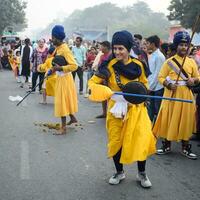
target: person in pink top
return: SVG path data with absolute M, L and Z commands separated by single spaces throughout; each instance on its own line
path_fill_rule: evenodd
M 91 47 L 90 51 L 89 49 L 87 54 L 86 57 L 86 61 L 85 65 L 84 70 L 86 70 L 87 74 L 87 79 L 86 90 L 86 94 L 83 96 L 86 98 L 89 96 L 88 91 L 89 93 L 88 88 L 88 80 L 93 76 L 94 72 L 92 68 L 92 66 L 96 57 L 97 53 L 97 51 L 95 47 Z
M 31 91 L 34 92 L 35 92 L 35 86 L 37 82 L 38 76 L 39 78 L 40 83 L 39 86 L 39 91 L 42 95 L 42 87 L 43 81 L 42 81 L 44 77 L 45 73 L 41 72 L 38 72 L 37 69 L 39 65 L 44 63 L 47 57 L 48 53 L 48 49 L 45 43 L 45 41 L 44 39 L 40 39 L 38 43 L 38 47 L 35 49 L 33 51 L 31 59 L 32 65 L 32 73 L 33 71 L 32 80 L 32 87 Z
M 101 43 L 101 47 L 100 50 L 101 50 L 103 54 L 100 57 L 98 65 L 99 67 L 103 61 L 108 60 L 109 56 L 110 58 L 111 52 L 111 45 L 109 41 L 104 41 Z M 106 118 L 107 108 L 107 101 L 103 101 L 102 104 L 102 108 L 103 112 L 102 114 L 97 116 L 96 118 Z M 103 84 L 106 85 L 106 83 Z

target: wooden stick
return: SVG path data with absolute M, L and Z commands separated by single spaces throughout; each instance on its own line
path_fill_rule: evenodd
M 190 47 L 192 41 L 198 25 L 200 20 L 200 14 L 198 14 L 192 28 L 192 33 L 189 44 L 187 49 L 186 54 L 183 59 L 183 61 L 181 65 L 180 70 L 177 77 L 175 84 L 177 84 L 179 79 L 184 65 L 186 60 L 186 58 L 188 55 L 188 54 Z M 171 97 L 173 97 L 174 93 L 174 92 L 173 90 Z
M 184 64 L 190 48 L 191 43 L 193 39 L 194 35 L 196 31 L 196 29 L 199 23 L 200 17 L 199 13 L 196 18 L 195 22 L 192 29 L 192 33 L 189 44 L 187 49 L 186 54 L 184 57 L 180 70 L 177 78 L 176 83 L 177 84 L 180 77 L 180 75 L 182 71 Z

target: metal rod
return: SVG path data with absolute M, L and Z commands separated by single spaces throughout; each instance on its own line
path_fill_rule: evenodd
M 120 92 L 116 92 L 113 94 L 126 96 L 141 97 L 153 99 L 159 99 L 164 100 L 175 101 L 189 103 L 193 103 L 193 100 L 182 99 L 178 98 L 174 98 L 164 97 L 159 96 L 143 95 L 139 94 L 127 93 Z

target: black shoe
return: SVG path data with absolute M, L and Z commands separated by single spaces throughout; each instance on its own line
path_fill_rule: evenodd
M 106 118 L 106 116 L 107 115 L 104 114 L 96 116 L 97 119 L 104 118 Z
M 26 92 L 29 93 L 33 93 L 34 95 L 35 91 L 36 90 L 29 89 L 31 90 L 27 90 Z
M 158 148 L 156 154 L 159 155 L 163 155 L 171 152 L 170 142 L 162 141 L 162 146 L 159 150 Z
M 183 155 L 190 159 L 196 160 L 197 159 L 197 155 L 193 153 L 192 154 L 191 148 L 191 144 L 188 144 L 184 146 L 181 153 L 183 154 L 181 155 Z

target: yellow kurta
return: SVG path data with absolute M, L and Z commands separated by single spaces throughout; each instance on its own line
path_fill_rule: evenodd
M 43 84 L 43 86 L 46 90 L 47 97 L 48 96 L 55 96 L 55 88 L 56 78 L 56 74 L 53 74 L 46 79 L 45 80 Z M 48 57 L 45 62 L 44 64 L 39 65 L 39 71 L 42 72 L 46 72 L 45 76 L 46 76 L 49 69 L 52 68 L 52 63 L 53 57 Z
M 78 105 L 77 94 L 74 80 L 73 79 L 71 72 L 76 70 L 78 67 L 74 58 L 67 44 L 63 43 L 63 44 L 57 47 L 55 51 L 57 55 L 64 56 L 69 65 L 64 66 L 63 67 L 62 65 L 63 69 L 62 75 L 58 73 L 56 81 L 55 90 L 55 102 L 54 106 L 55 110 L 55 116 L 58 117 L 63 117 L 67 115 L 76 113 L 78 110 Z
M 17 75 L 18 77 L 18 72 L 20 64 L 20 57 L 16 57 L 18 56 L 14 57 L 13 56 L 12 60 L 11 64 L 12 62 L 11 66 L 13 71 L 16 77 Z
M 9 54 L 8 57 L 9 62 L 11 67 L 13 71 L 17 68 L 16 67 L 14 63 L 14 56 L 11 54 Z
M 127 115 L 124 119 L 115 118 L 110 112 L 110 109 L 114 106 L 115 101 L 109 98 L 108 103 L 108 111 L 106 121 L 106 125 L 108 136 L 108 157 L 113 157 L 122 147 L 122 152 L 120 160 L 120 163 L 129 164 L 135 161 L 141 161 L 146 160 L 147 157 L 155 152 L 155 146 L 156 140 L 152 133 L 151 128 L 152 128 L 150 119 L 147 112 L 147 108 L 145 107 L 144 103 L 138 105 L 130 104 L 129 103 Z M 121 91 L 116 82 L 115 78 L 115 74 L 112 66 L 118 61 L 114 59 L 109 62 L 108 68 L 111 74 L 108 80 L 108 87 L 113 91 Z M 147 79 L 141 62 L 135 59 L 130 58 L 127 64 L 131 62 L 135 62 L 141 66 L 142 72 L 141 76 L 137 79 L 133 80 L 130 80 L 120 75 L 120 77 L 122 84 L 126 84 L 131 81 L 139 81 L 143 83 L 147 86 Z M 92 94 L 94 92 L 98 93 L 97 84 L 101 84 L 104 80 L 94 75 L 90 80 L 88 84 L 90 89 L 95 85 L 95 90 L 91 89 Z M 101 89 L 103 87 L 100 85 Z
M 195 103 L 191 104 L 187 103 L 167 101 L 163 100 L 161 104 L 160 110 L 155 124 L 153 129 L 153 133 L 159 137 L 165 138 L 170 141 L 177 141 L 184 140 L 188 141 L 195 129 Z M 177 55 L 175 55 L 167 60 L 163 65 L 159 74 L 158 78 L 161 85 L 165 81 L 166 77 L 170 77 L 171 80 L 177 80 L 177 74 L 171 69 L 167 63 L 170 60 L 176 67 L 176 65 L 172 60 L 173 57 L 175 57 L 178 62 L 182 65 L 183 59 Z M 187 57 L 183 68 L 185 70 L 189 77 L 195 78 L 199 78 L 198 69 L 197 65 L 193 59 Z M 173 96 L 175 98 L 179 98 L 191 100 L 194 100 L 194 97 L 190 89 L 186 86 L 178 86 L 176 91 Z M 172 91 L 165 88 L 163 97 L 171 97 Z M 180 76 L 179 80 L 183 80 Z

